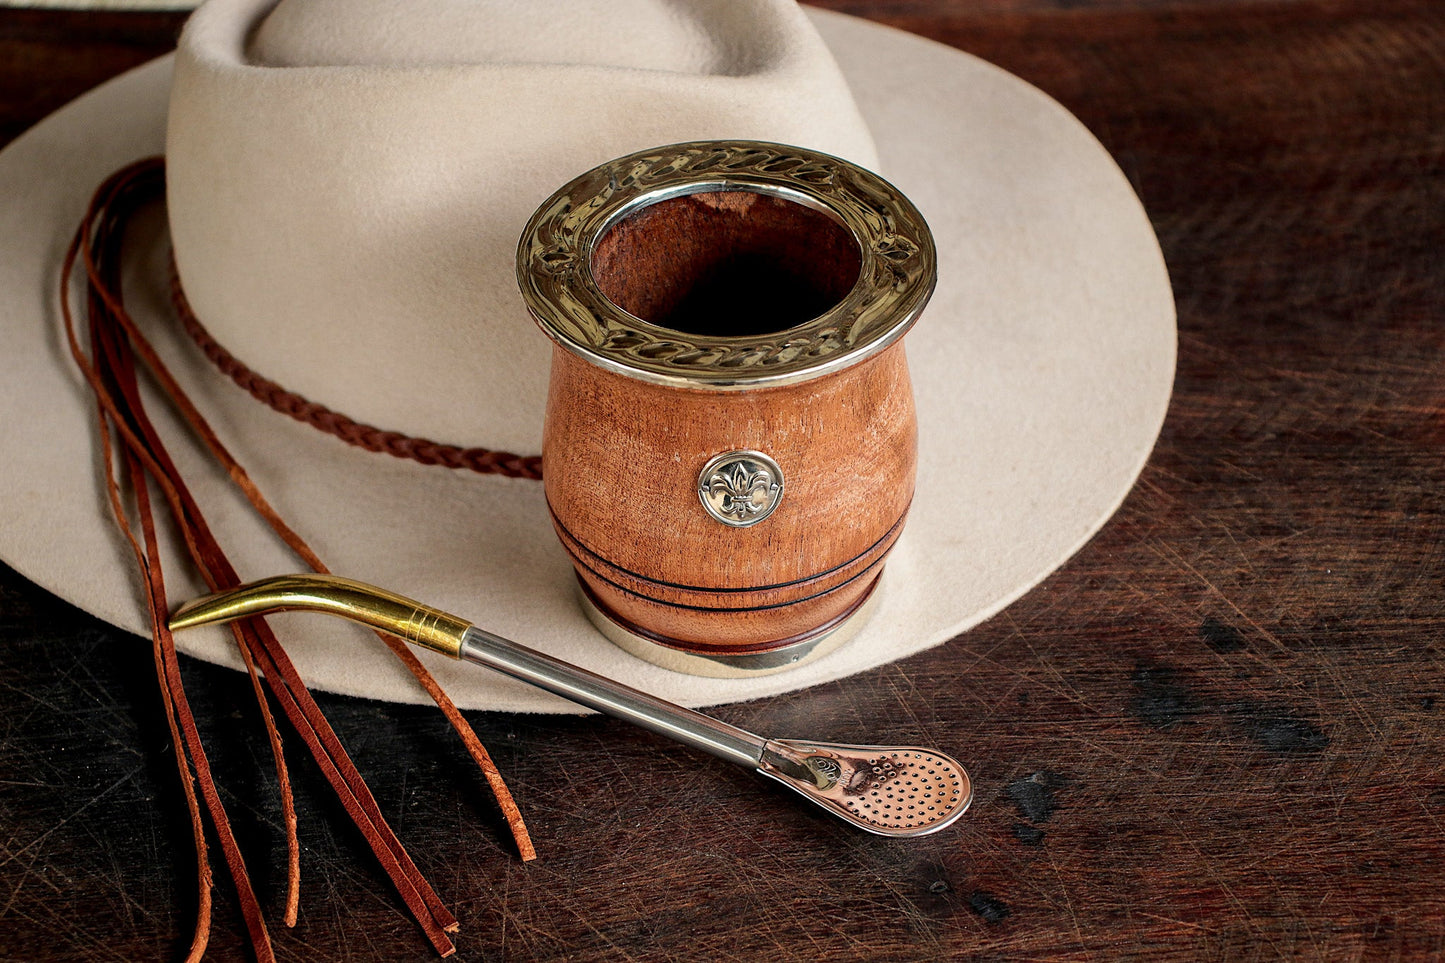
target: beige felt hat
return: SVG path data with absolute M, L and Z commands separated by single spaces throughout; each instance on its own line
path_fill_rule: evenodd
M 1119 169 L 1080 123 L 1038 90 L 972 56 L 884 27 L 775 0 L 532 0 L 212 0 L 191 19 L 176 53 L 109 82 L 47 119 L 0 154 L 0 558 L 39 584 L 114 625 L 148 634 L 140 582 L 108 511 L 95 449 L 92 404 L 64 349 L 56 310 L 62 255 L 96 185 L 121 165 L 165 151 L 169 216 L 138 224 L 126 273 L 128 304 L 188 392 L 275 506 L 336 572 L 419 598 L 512 638 L 683 704 L 706 705 L 765 696 L 848 675 L 938 645 L 998 611 L 1067 559 L 1106 521 L 1132 485 L 1154 442 L 1169 399 L 1175 356 L 1174 310 L 1167 274 L 1147 217 Z M 907 340 L 919 416 L 918 486 L 906 530 L 889 560 L 875 614 L 852 641 L 814 663 L 782 674 L 727 680 L 678 674 L 634 659 L 598 635 L 578 606 L 570 562 L 554 536 L 538 482 L 417 464 L 357 449 L 260 404 L 217 371 L 176 325 L 167 290 L 171 244 L 187 299 L 218 341 L 254 371 L 364 423 L 459 445 L 539 453 L 550 344 L 528 317 L 512 275 L 517 238 L 533 209 L 560 185 L 605 160 L 650 146 L 699 139 L 761 139 L 815 148 L 878 170 L 918 205 L 936 236 L 940 274 L 934 298 Z M 414 679 L 364 630 L 295 613 L 273 620 L 303 678 L 321 690 L 396 701 L 427 701 Z M 178 447 L 177 460 L 244 578 L 300 570 L 202 454 Z M 423 656 L 459 706 L 514 711 L 570 711 L 570 705 L 488 672 Z M 207 628 L 176 637 L 185 652 L 213 662 L 240 665 L 229 633 Z M 172 604 L 203 588 L 171 575 Z

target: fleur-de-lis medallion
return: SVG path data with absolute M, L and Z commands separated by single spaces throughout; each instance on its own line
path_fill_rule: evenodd
M 722 453 L 710 459 L 699 474 L 698 494 L 704 508 L 715 519 L 732 527 L 747 527 L 761 522 L 775 510 L 783 495 L 783 477 L 780 466 L 770 457 L 758 451 L 741 450 Z

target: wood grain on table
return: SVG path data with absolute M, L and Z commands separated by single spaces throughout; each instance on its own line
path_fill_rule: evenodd
M 913 842 L 863 837 L 744 773 L 611 721 L 471 713 L 528 818 L 542 858 L 519 863 L 482 784 L 435 710 L 318 696 L 400 836 L 461 921 L 459 960 L 1402 959 L 1445 959 L 1445 152 L 1445 6 L 1429 0 L 877 2 L 836 0 L 825 5 L 892 23 L 973 52 L 1036 84 L 1074 112 L 1115 156 L 1154 219 L 1178 298 L 1181 349 L 1175 395 L 1158 447 L 1120 513 L 1070 563 L 998 617 L 942 647 L 862 675 L 717 714 L 755 731 L 949 747 L 971 764 L 978 800 L 957 829 Z M 178 959 L 190 935 L 192 855 L 147 642 L 112 629 L 0 569 L 0 960 Z M 187 660 L 185 680 L 284 960 L 429 959 L 426 944 L 319 780 L 295 765 L 304 851 L 301 920 L 293 931 L 278 924 L 284 859 L 274 775 L 245 676 Z M 6 140 L 98 81 L 170 48 L 183 15 L 0 10 L 0 140 Z M 219 871 L 212 959 L 246 957 L 233 898 Z

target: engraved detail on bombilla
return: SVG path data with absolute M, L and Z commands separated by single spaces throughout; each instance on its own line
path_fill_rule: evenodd
M 732 527 L 749 527 L 766 519 L 777 507 L 783 496 L 784 480 L 781 468 L 770 456 L 756 450 L 735 450 L 714 455 L 703 467 L 698 478 L 697 495 L 708 514 L 719 522 Z

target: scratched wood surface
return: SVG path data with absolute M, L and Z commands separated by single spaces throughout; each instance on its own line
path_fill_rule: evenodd
M 939 649 L 860 676 L 718 714 L 759 732 L 948 746 L 972 765 L 978 801 L 957 829 L 914 842 L 863 837 L 746 774 L 610 721 L 473 714 L 530 821 L 542 858 L 524 866 L 509 853 L 498 817 L 437 712 L 323 696 L 319 698 L 403 839 L 462 921 L 460 960 L 928 960 L 962 955 L 988 959 L 1424 959 L 1445 957 L 1445 220 L 1445 7 L 1431 0 L 874 2 L 833 0 L 830 6 L 887 20 L 977 53 L 1032 81 L 1071 108 L 1116 156 L 1154 218 L 1178 295 L 1181 350 L 1176 394 L 1157 450 L 1118 516 L 1070 563 L 999 617 Z M 94 621 L 7 571 L 0 571 L 0 960 L 177 959 L 192 915 L 191 854 L 146 643 Z M 286 960 L 429 959 L 422 939 L 307 766 L 297 765 L 305 884 L 299 926 L 272 930 Z M 169 47 L 181 16 L 0 11 L 0 138 L 6 139 L 95 82 Z M 274 779 L 244 678 L 187 661 L 185 678 L 268 913 L 279 918 L 283 856 Z M 221 884 L 212 958 L 245 958 L 231 896 Z

